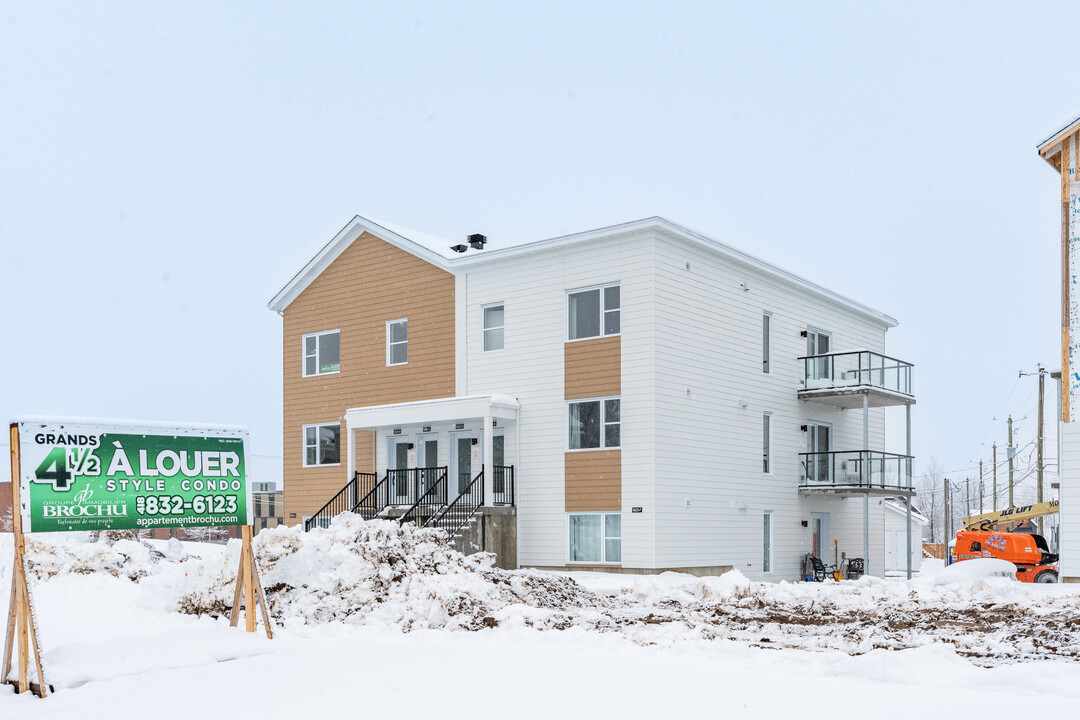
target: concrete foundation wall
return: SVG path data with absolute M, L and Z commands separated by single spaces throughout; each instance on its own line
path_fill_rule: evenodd
M 467 555 L 482 551 L 496 554 L 496 567 L 507 569 L 517 569 L 517 518 L 516 509 L 511 507 L 483 508 L 483 514 L 476 517 L 464 527 L 458 537 L 452 541 L 452 547 Z

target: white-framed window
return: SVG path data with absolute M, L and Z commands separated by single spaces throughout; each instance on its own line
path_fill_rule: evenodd
M 568 401 L 569 436 L 568 449 L 575 450 L 617 448 L 621 446 L 621 398 L 615 397 Z
M 483 321 L 483 350 L 487 352 L 500 350 L 504 349 L 504 327 L 505 321 L 504 304 L 500 303 L 482 307 Z
M 568 340 L 578 340 L 619 334 L 621 330 L 620 308 L 621 304 L 620 287 L 617 283 L 604 286 L 573 291 L 568 293 Z
M 401 319 L 387 321 L 387 366 L 407 364 L 408 360 L 408 321 L 406 317 Z
M 766 573 L 772 572 L 773 550 L 773 511 L 767 511 L 763 513 L 763 556 L 762 571 Z
M 569 513 L 568 518 L 568 561 L 572 563 L 621 563 L 621 513 Z
M 771 313 L 764 312 L 762 318 L 762 350 L 763 374 L 771 374 Z
M 303 352 L 303 376 L 307 377 L 340 372 L 340 330 L 333 330 L 316 333 L 306 334 L 302 337 Z
M 763 413 L 763 463 L 762 470 L 764 474 L 772 474 L 771 459 L 771 413 Z
M 340 464 L 340 422 L 320 424 L 303 425 L 303 466 L 310 467 Z

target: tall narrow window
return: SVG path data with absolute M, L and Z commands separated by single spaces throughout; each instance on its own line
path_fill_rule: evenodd
M 387 323 L 387 365 L 393 365 L 407 364 L 408 360 L 408 319 L 392 320 Z
M 763 373 L 768 374 L 771 372 L 770 364 L 771 348 L 771 315 L 768 313 L 763 313 L 763 333 L 762 340 L 763 344 L 762 348 L 763 352 Z
M 766 573 L 772 572 L 771 568 L 772 564 L 772 518 L 773 514 L 770 510 L 763 514 L 763 557 L 762 570 Z
M 771 413 L 763 413 L 763 472 L 767 474 L 771 473 Z
M 807 374 L 807 388 L 811 389 L 830 385 L 832 376 L 832 358 L 827 354 L 831 352 L 831 337 L 829 333 L 811 328 L 807 329 L 807 355 L 816 357 L 808 361 Z
M 340 330 L 322 332 L 303 335 L 303 352 L 304 356 L 303 373 L 304 377 L 340 372 Z
M 611 285 L 606 287 L 577 291 L 568 294 L 568 340 L 574 340 L 620 334 L 621 330 L 621 294 L 619 285 Z
M 483 307 L 483 347 L 485 352 L 504 349 L 504 305 L 500 304 Z

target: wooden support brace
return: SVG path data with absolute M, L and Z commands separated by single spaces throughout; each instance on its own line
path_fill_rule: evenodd
M 256 562 L 253 553 L 251 555 L 251 570 L 253 582 L 257 595 L 259 606 L 261 610 L 264 626 L 268 639 L 273 639 L 272 627 L 267 605 Z
M 0 672 L 0 683 L 7 683 L 12 665 L 11 657 L 14 643 L 17 614 L 17 587 L 16 576 L 13 562 L 12 572 L 8 619 L 6 624 L 4 654 L 2 668 Z
M 244 574 L 243 570 L 246 559 L 246 548 L 242 547 L 237 572 L 237 583 L 235 589 L 232 607 L 230 615 L 230 627 L 236 627 L 238 623 L 239 615 L 243 593 L 243 586 Z

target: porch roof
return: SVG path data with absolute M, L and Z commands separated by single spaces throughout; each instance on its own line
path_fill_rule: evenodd
M 520 405 L 516 398 L 508 395 L 493 394 L 486 395 L 455 397 L 348 409 L 345 414 L 347 430 L 373 429 L 385 426 L 440 422 L 487 417 L 511 420 L 517 420 Z

